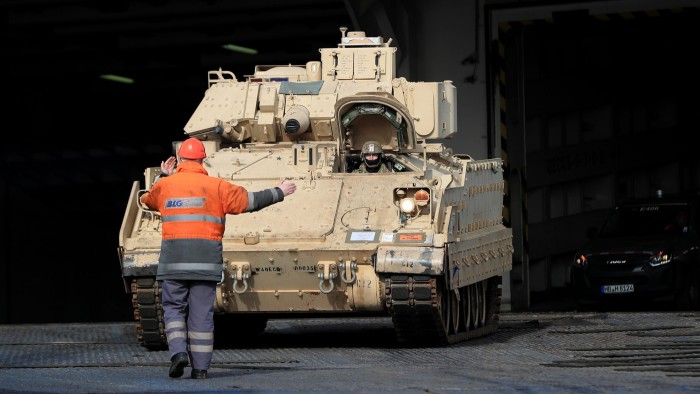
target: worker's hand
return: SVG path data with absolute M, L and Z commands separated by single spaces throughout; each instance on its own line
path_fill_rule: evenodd
M 283 179 L 280 179 L 280 180 L 276 186 L 277 187 L 281 189 L 285 197 L 295 192 L 296 188 L 296 187 L 295 183 L 291 182 L 287 182 Z
M 162 161 L 161 164 L 161 170 L 163 174 L 167 175 L 171 175 L 176 172 L 175 171 L 176 166 L 177 162 L 175 157 L 171 155 L 166 161 Z

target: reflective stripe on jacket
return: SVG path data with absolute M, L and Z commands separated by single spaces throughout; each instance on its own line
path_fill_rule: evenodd
M 237 214 L 245 212 L 249 205 L 249 195 L 246 189 L 215 177 L 210 177 L 202 165 L 194 161 L 182 161 L 177 168 L 177 172 L 156 182 L 148 193 L 142 195 L 141 200 L 146 206 L 160 212 L 162 217 L 162 241 L 157 276 L 158 280 L 169 279 L 210 280 L 217 281 L 221 280 L 222 262 L 222 239 L 225 228 L 226 214 Z

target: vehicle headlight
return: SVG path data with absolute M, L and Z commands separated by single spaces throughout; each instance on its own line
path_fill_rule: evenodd
M 582 254 L 577 254 L 575 257 L 575 258 L 574 262 L 576 266 L 581 268 L 585 268 L 588 266 L 588 262 L 586 256 Z
M 405 215 L 405 218 L 409 218 L 416 217 L 422 214 L 429 213 L 431 196 L 429 189 L 422 187 L 402 187 L 394 190 L 394 204 L 398 207 L 401 214 Z
M 649 263 L 652 267 L 655 267 L 669 263 L 672 259 L 672 256 L 666 253 L 662 250 L 657 253 L 651 256 Z
M 399 204 L 401 211 L 408 214 L 414 212 L 416 205 L 416 201 L 412 198 L 404 198 L 402 199 L 401 199 Z

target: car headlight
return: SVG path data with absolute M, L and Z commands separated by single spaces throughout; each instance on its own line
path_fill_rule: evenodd
M 588 262 L 586 256 L 582 254 L 576 254 L 574 262 L 577 267 L 581 268 L 585 268 L 588 266 Z
M 667 254 L 662 250 L 657 253 L 651 256 L 649 263 L 652 267 L 655 267 L 669 263 L 672 259 L 672 257 L 668 254 Z

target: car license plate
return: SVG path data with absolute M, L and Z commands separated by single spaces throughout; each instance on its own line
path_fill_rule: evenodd
M 605 294 L 611 294 L 630 293 L 634 292 L 634 285 L 632 284 L 622 284 L 618 285 L 604 285 L 602 288 L 602 292 Z

